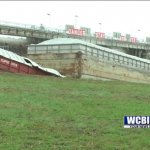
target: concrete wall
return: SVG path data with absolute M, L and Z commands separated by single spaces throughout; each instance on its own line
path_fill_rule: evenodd
M 91 56 L 86 55 L 79 52 L 80 53 L 63 53 L 55 54 L 57 53 L 39 54 L 31 54 L 26 57 L 28 57 L 43 66 L 56 69 L 66 76 L 69 76 L 77 78 L 90 78 L 106 80 L 120 80 L 133 82 L 150 83 L 150 76 L 149 72 L 144 71 L 140 70 L 141 71 L 134 69 L 136 68 L 130 68 L 120 65 L 116 64 L 106 61 L 98 59 L 97 57 Z
M 130 68 L 116 64 L 111 63 L 106 61 L 100 60 L 95 57 L 94 57 L 83 55 L 82 58 L 82 78 L 93 78 L 98 79 L 96 78 L 103 79 L 112 79 L 125 81 L 136 82 L 141 82 L 145 83 L 149 82 L 150 84 L 150 74 L 147 72 L 140 70 L 142 71 L 137 70 L 134 68 Z
M 44 67 L 47 67 L 52 68 L 57 70 L 62 74 L 67 76 L 76 77 L 74 78 L 79 78 L 80 71 L 79 66 L 80 66 L 78 57 L 79 59 L 78 53 L 48 53 L 46 54 L 31 54 L 27 55 L 27 57 L 33 60 L 39 64 Z

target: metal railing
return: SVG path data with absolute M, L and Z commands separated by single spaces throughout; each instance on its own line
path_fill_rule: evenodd
M 55 28 L 46 27 L 42 25 L 42 24 L 38 26 L 38 25 L 24 24 L 11 22 L 5 21 L 0 21 L 0 25 L 7 26 L 9 26 L 17 28 L 29 29 L 36 30 L 51 31 L 53 31 L 58 32 L 58 31 L 62 33 L 64 30 L 62 30 Z
M 39 46 L 34 45 L 36 46 L 31 46 L 29 50 L 28 48 L 28 54 L 37 54 L 52 53 L 69 53 L 67 52 L 74 53 L 78 53 L 76 52 L 80 51 L 84 54 L 90 56 L 96 57 L 100 60 L 109 62 L 113 64 L 114 65 L 118 65 L 125 66 L 129 68 L 133 68 L 137 70 L 143 70 L 149 72 L 150 72 L 150 61 L 145 59 L 140 58 L 133 56 L 131 56 L 127 54 L 122 54 L 119 52 L 109 52 L 109 51 L 96 48 L 93 48 L 88 46 L 84 46 L 84 49 L 80 49 L 78 44 L 77 47 L 73 47 L 73 46 L 66 48 L 68 49 L 60 47 L 63 45 L 57 45 L 57 49 L 54 49 L 54 46 L 56 46 L 56 45 L 51 46 L 43 46 L 45 47 L 38 45 Z
M 42 24 L 38 26 L 38 25 L 25 24 L 14 22 L 12 22 L 0 20 L 0 26 L 9 26 L 17 28 L 27 29 L 38 31 L 36 30 L 46 32 L 46 33 L 51 32 L 55 32 L 60 33 L 64 35 L 67 35 L 67 31 L 65 29 L 53 28 L 47 27 L 43 25 Z M 105 33 L 105 36 L 104 41 L 105 39 L 107 40 L 120 41 L 118 38 L 113 37 L 113 34 L 111 33 Z M 137 43 L 146 44 L 150 44 L 144 39 L 138 39 L 137 37 Z M 81 38 L 87 37 L 96 38 L 95 35 L 95 34 L 93 31 L 90 35 L 86 35 Z M 122 41 L 123 42 L 129 42 L 127 41 Z

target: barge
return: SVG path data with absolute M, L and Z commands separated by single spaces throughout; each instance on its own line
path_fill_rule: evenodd
M 35 75 L 47 75 L 61 77 L 66 77 L 62 75 L 57 71 L 57 70 L 49 68 L 45 68 L 39 65 L 35 62 L 28 58 L 20 56 L 10 51 L 5 50 L 0 48 L 0 70 L 14 73 L 30 74 Z

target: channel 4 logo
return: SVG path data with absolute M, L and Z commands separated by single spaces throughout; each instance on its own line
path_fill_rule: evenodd
M 124 116 L 124 128 L 150 128 L 150 116 Z

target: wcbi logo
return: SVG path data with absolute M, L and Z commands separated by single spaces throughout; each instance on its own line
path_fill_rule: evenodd
M 124 128 L 150 128 L 150 116 L 124 116 Z

